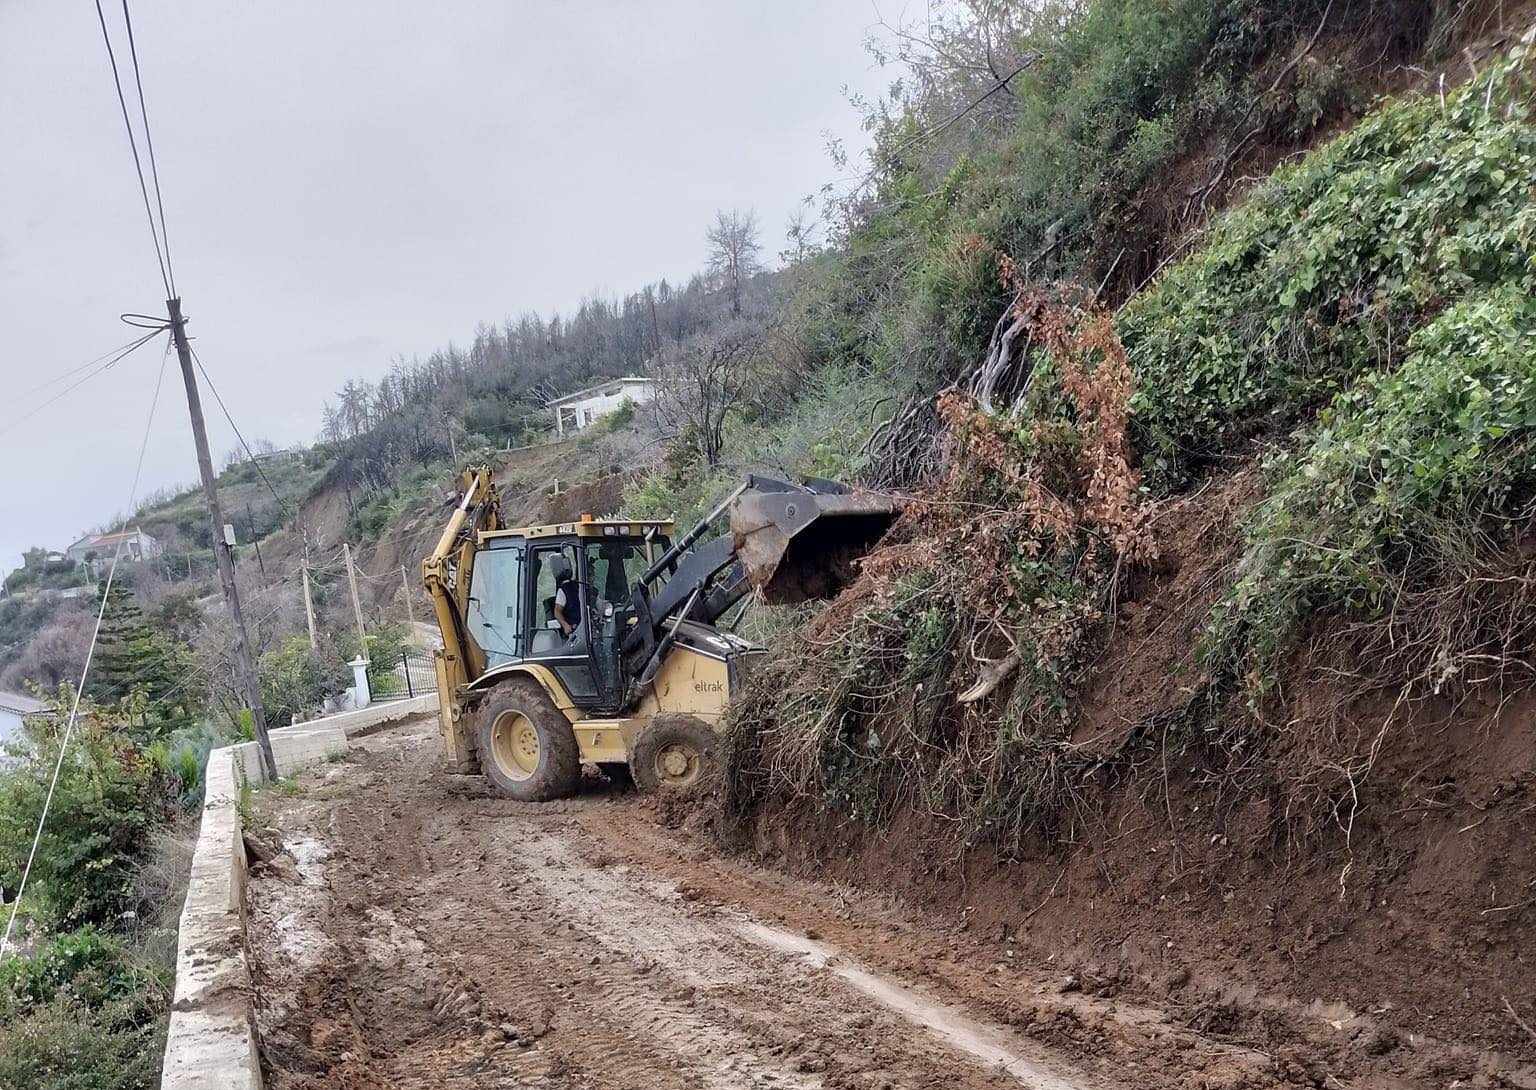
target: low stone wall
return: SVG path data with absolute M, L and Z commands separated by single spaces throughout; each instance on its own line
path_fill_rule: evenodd
M 436 711 L 438 707 L 438 699 L 435 691 L 426 695 L 374 704 L 370 706 L 275 730 L 273 736 L 286 735 L 323 726 L 339 729 L 349 738 L 365 735 L 406 719 Z
M 254 1021 L 252 980 L 247 960 L 244 901 L 247 866 L 238 807 L 241 782 L 260 780 L 261 763 L 254 741 L 215 750 L 209 754 L 203 810 L 184 908 L 180 919 L 175 991 L 163 1064 L 161 1090 L 259 1090 L 262 1086 Z M 349 749 L 345 730 L 330 720 L 272 732 L 271 739 L 279 775 L 285 776 Z
M 335 723 L 340 716 L 270 732 L 277 774 L 282 779 L 304 768 L 322 762 L 333 755 L 346 753 L 349 747 L 347 731 Z M 237 780 L 244 779 L 256 784 L 264 778 L 258 744 L 253 741 L 227 747 Z

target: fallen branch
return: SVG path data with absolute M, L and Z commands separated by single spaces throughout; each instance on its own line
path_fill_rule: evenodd
M 1502 997 L 1504 1007 L 1509 1016 L 1515 1023 L 1521 1029 L 1531 1038 L 1533 1042 L 1536 1042 L 1536 1031 L 1516 1013 L 1507 996 Z
M 1001 659 L 980 659 L 981 667 L 977 680 L 956 698 L 958 704 L 969 704 L 981 700 L 991 693 L 1019 667 L 1022 657 L 1017 653 L 1013 653 Z

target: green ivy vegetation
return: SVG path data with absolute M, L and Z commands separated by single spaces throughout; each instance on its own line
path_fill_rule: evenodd
M 1298 420 L 1359 375 L 1400 364 L 1414 332 L 1461 297 L 1500 285 L 1533 285 L 1536 217 L 1530 182 L 1536 163 L 1536 131 L 1531 124 L 1529 84 L 1520 69 L 1504 65 L 1442 101 L 1430 94 L 1390 104 L 1295 166 L 1281 169 L 1213 227 L 1196 255 L 1171 268 L 1160 283 L 1125 307 L 1120 329 L 1137 378 L 1136 435 L 1152 485 L 1167 490 L 1260 431 Z
M 1522 61 L 1508 60 L 1446 98 L 1426 95 L 1391 104 L 1298 165 L 1282 170 L 1216 225 L 1202 249 L 1126 309 L 1121 330 L 1137 375 L 1135 434 L 1153 488 L 1174 489 L 1245 441 L 1289 424 L 1303 426 L 1297 445 L 1269 459 L 1269 498 L 1250 516 L 1237 581 L 1214 614 L 1204 650 L 1219 674 L 1266 688 L 1303 619 L 1319 609 L 1383 610 L 1406 578 L 1430 583 L 1472 552 L 1510 540 L 1513 522 L 1529 517 L 1536 479 L 1532 450 L 1536 259 L 1536 131 L 1529 74 Z
M 1278 455 L 1267 467 L 1272 493 L 1249 519 L 1246 548 L 1234 586 L 1214 615 L 1206 647 L 1212 660 L 1235 674 L 1239 666 L 1264 688 L 1303 619 L 1318 609 L 1353 609 L 1371 616 L 1389 608 L 1406 574 L 1419 586 L 1447 577 L 1483 549 L 1509 545 L 1516 527 L 1536 513 L 1536 306 L 1526 285 L 1506 284 L 1457 302 L 1409 339 L 1409 356 L 1396 371 L 1374 373 L 1334 399 L 1299 449 Z

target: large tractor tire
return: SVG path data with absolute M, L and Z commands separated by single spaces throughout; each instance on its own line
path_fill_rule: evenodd
M 703 791 L 714 781 L 718 773 L 717 734 L 706 722 L 692 715 L 673 713 L 657 715 L 641 733 L 630 755 L 630 767 L 636 786 L 645 793 L 664 789 L 686 792 Z
M 497 685 L 477 712 L 479 756 L 482 772 L 503 795 L 521 801 L 543 801 L 575 795 L 580 782 L 581 768 L 578 743 L 569 723 L 535 680 L 517 677 Z

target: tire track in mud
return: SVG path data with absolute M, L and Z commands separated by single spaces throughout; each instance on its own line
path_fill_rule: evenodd
M 358 1090 L 365 1087 L 781 1088 L 785 1090 L 938 1090 L 942 1088 L 1075 1090 L 1173 1086 L 1270 1087 L 1263 1059 L 1172 1026 L 1161 1013 L 1063 993 L 1056 982 L 1016 966 L 968 966 L 953 953 L 952 938 L 871 899 L 724 859 L 657 823 L 654 806 L 633 796 L 601 796 L 531 807 L 487 796 L 474 784 L 439 774 L 435 730 L 419 726 L 369 739 L 354 761 L 327 769 L 297 797 L 265 800 L 304 867 L 284 855 L 253 867 L 249 908 L 265 1065 L 271 1090 Z

